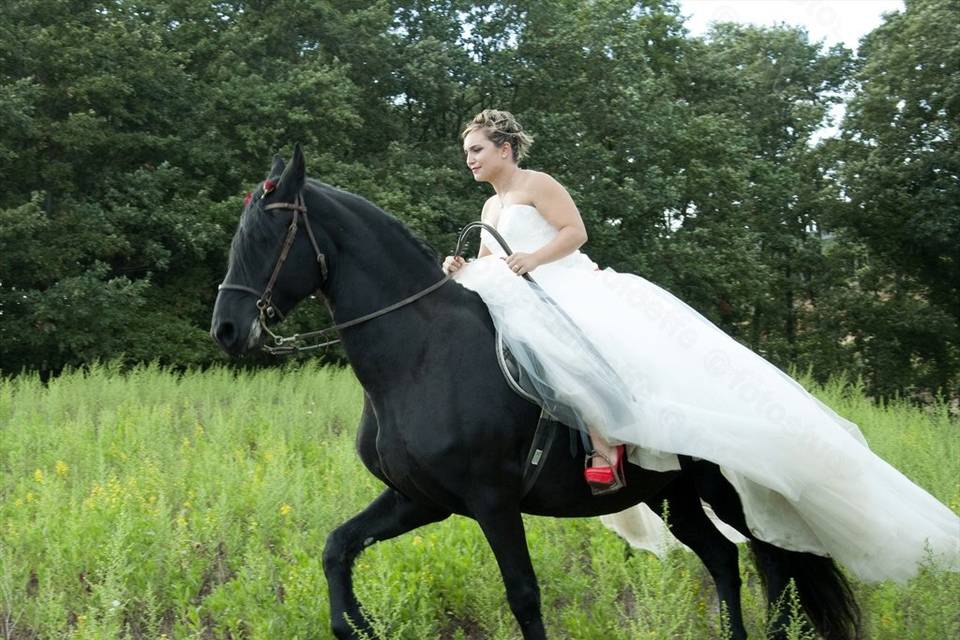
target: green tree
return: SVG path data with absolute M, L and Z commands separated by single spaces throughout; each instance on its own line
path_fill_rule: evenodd
M 824 192 L 820 154 L 812 139 L 846 84 L 851 54 L 840 46 L 828 49 L 810 41 L 803 30 L 787 28 L 762 28 L 720 23 L 702 41 L 693 43 L 681 87 L 693 113 L 680 146 L 696 150 L 681 161 L 675 172 L 683 177 L 681 197 L 672 210 L 674 231 L 659 245 L 663 261 L 674 265 L 676 288 L 692 292 L 688 299 L 706 310 L 721 326 L 781 366 L 809 364 L 811 344 L 804 337 L 818 330 L 809 315 L 817 295 L 813 275 L 821 269 L 821 237 L 828 200 Z
M 876 393 L 947 387 L 957 374 L 957 94 L 956 2 L 909 2 L 864 42 L 843 140 L 814 144 L 814 134 L 854 80 L 849 51 L 815 44 L 802 30 L 718 25 L 704 38 L 690 38 L 675 0 L 518 1 L 392 0 L 305 3 L 298 0 L 9 0 L 0 9 L 0 371 L 60 367 L 124 353 L 130 361 L 206 364 L 220 357 L 205 332 L 243 192 L 262 177 L 271 155 L 299 141 L 307 147 L 311 175 L 364 196 L 400 218 L 442 253 L 451 250 L 459 227 L 476 217 L 490 187 L 473 183 L 463 166 L 457 136 L 463 123 L 483 107 L 510 108 L 538 138 L 527 167 L 549 171 L 571 190 L 589 227 L 589 252 L 601 265 L 641 274 L 666 287 L 777 365 L 811 367 L 820 379 L 839 370 L 865 375 Z M 307 305 L 290 320 L 292 332 L 327 322 L 322 305 Z
M 884 392 L 957 388 L 960 353 L 960 152 L 957 146 L 960 118 L 960 3 L 953 1 L 907 0 L 905 11 L 892 14 L 863 40 L 856 78 L 859 89 L 851 100 L 843 126 L 843 139 L 837 155 L 845 204 L 836 219 L 853 249 L 850 306 L 856 309 L 856 325 L 849 327 L 876 387 Z
M 219 357 L 205 330 L 243 188 L 263 174 L 265 157 L 294 140 L 301 140 L 331 157 L 348 155 L 352 129 L 359 123 L 352 109 L 355 93 L 342 64 L 290 24 L 308 28 L 314 13 L 294 2 L 278 11 L 254 11 L 254 5 L 220 3 L 53 0 L 38 2 L 15 0 L 0 7 L 0 95 L 4 96 L 0 120 L 8 125 L 0 135 L 0 165 L 6 187 L 0 195 L 0 305 L 0 367 L 9 372 L 25 366 L 50 369 L 123 354 L 132 361 L 156 359 L 173 363 L 203 363 Z

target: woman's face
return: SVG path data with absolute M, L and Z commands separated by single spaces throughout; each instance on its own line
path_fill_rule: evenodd
M 474 130 L 464 138 L 464 149 L 466 164 L 471 171 L 476 181 L 488 182 L 495 178 L 507 165 L 513 164 L 512 153 L 508 142 L 498 148 L 487 136 L 484 130 Z

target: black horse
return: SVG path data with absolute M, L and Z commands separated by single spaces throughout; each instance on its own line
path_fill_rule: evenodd
M 387 487 L 366 509 L 329 533 L 323 556 L 335 637 L 360 638 L 355 628 L 375 637 L 352 588 L 352 565 L 363 548 L 457 513 L 477 520 L 490 545 L 505 583 L 507 599 L 526 640 L 545 638 L 537 581 L 527 547 L 521 513 L 561 517 L 593 516 L 617 512 L 643 501 L 658 510 L 668 503 L 672 533 L 699 556 L 713 577 L 734 638 L 746 638 L 741 615 L 738 547 L 720 534 L 704 514 L 701 499 L 748 538 L 770 602 L 775 603 L 793 579 L 805 613 L 824 638 L 843 640 L 859 637 L 859 612 L 845 578 L 829 558 L 781 549 L 754 538 L 747 527 L 738 496 L 712 463 L 682 458 L 680 471 L 660 473 L 626 465 L 626 490 L 595 498 L 584 483 L 582 458 L 557 453 L 548 458 L 534 487 L 523 496 L 522 476 L 540 410 L 510 389 L 503 378 L 494 352 L 495 328 L 479 296 L 451 280 L 428 295 L 387 314 L 340 331 L 344 349 L 366 395 L 356 443 L 361 460 Z M 277 156 L 267 180 L 247 203 L 232 243 L 228 271 L 213 313 L 211 333 L 226 352 L 237 355 L 259 346 L 265 321 L 285 313 L 310 294 L 321 291 L 339 323 L 394 304 L 444 278 L 435 253 L 415 238 L 401 223 L 361 197 L 306 178 L 304 157 L 298 145 L 288 166 Z M 769 625 L 775 637 L 783 637 L 786 614 L 779 607 Z M 566 449 L 568 436 L 559 429 L 554 434 Z M 309 233 L 290 230 L 294 220 Z

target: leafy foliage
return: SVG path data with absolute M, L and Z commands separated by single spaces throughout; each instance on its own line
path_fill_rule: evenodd
M 443 253 L 451 249 L 459 227 L 476 217 L 487 188 L 473 183 L 462 169 L 457 135 L 462 124 L 481 108 L 499 105 L 515 112 L 538 139 L 527 166 L 549 172 L 570 188 L 589 227 L 589 254 L 603 265 L 643 275 L 673 291 L 731 334 L 782 367 L 811 368 L 819 380 L 840 372 L 864 377 L 873 395 L 953 393 L 958 384 L 958 253 L 960 233 L 957 133 L 958 10 L 956 3 L 912 0 L 865 39 L 860 57 L 810 41 L 803 30 L 719 24 L 704 38 L 690 38 L 673 0 L 573 2 L 402 0 L 328 3 L 172 0 L 8 0 L 0 10 L 0 370 L 36 369 L 48 372 L 122 354 L 127 363 L 211 364 L 221 358 L 207 338 L 208 318 L 243 192 L 264 174 L 270 156 L 299 140 L 307 147 L 311 175 L 361 194 L 391 212 Z M 816 134 L 845 95 L 850 95 L 842 138 L 817 143 Z M 327 313 L 318 304 L 295 313 L 293 331 L 322 324 Z
M 847 233 L 851 245 L 861 244 L 867 249 L 853 281 L 859 289 L 848 305 L 858 316 L 862 353 L 871 360 L 868 368 L 877 388 L 886 393 L 902 388 L 905 371 L 911 379 L 907 386 L 930 388 L 957 386 L 960 336 L 960 150 L 957 146 L 960 121 L 960 7 L 956 2 L 908 0 L 906 12 L 892 15 L 863 41 L 864 54 L 856 74 L 860 89 L 850 102 L 839 160 L 841 185 L 850 203 L 840 211 L 837 222 Z

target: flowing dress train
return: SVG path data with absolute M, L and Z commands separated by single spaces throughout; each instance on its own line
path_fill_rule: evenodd
M 960 570 L 960 517 L 875 454 L 868 447 L 857 426 L 834 412 L 782 371 L 735 340 L 675 296 L 640 276 L 599 268 L 580 250 L 532 272 L 539 288 L 510 272 L 498 243 L 484 231 L 481 239 L 492 255 L 472 261 L 456 273 L 456 281 L 482 296 L 496 326 L 549 408 L 556 416 L 579 428 L 594 427 L 610 441 L 628 443 L 629 460 L 651 470 L 678 469 L 678 453 L 716 462 L 739 494 L 750 531 L 759 538 L 783 548 L 832 556 L 863 580 L 909 579 L 927 557 L 949 569 Z M 533 252 L 549 242 L 558 232 L 532 205 L 512 204 L 503 209 L 497 228 L 514 251 Z M 638 544 L 662 534 L 651 530 L 650 511 L 629 511 L 605 519 L 606 524 Z

